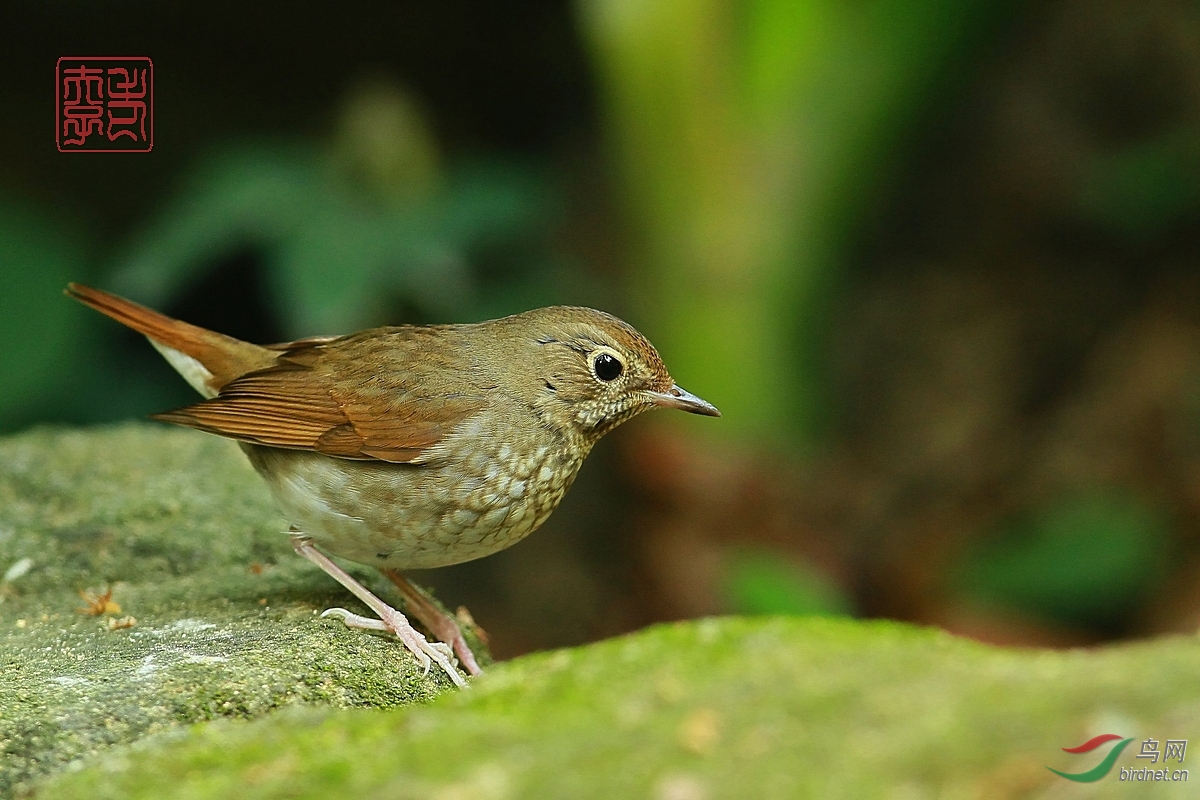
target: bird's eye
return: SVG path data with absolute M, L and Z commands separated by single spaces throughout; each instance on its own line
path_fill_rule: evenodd
M 600 353 L 594 358 L 593 365 L 596 376 L 602 381 L 609 382 L 618 378 L 623 373 L 623 364 L 619 359 L 608 353 Z

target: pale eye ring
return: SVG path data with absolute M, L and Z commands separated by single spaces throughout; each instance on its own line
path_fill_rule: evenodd
M 614 381 L 622 375 L 624 370 L 624 365 L 620 359 L 612 353 L 607 351 L 601 351 L 592 357 L 592 369 L 597 379 L 604 382 Z

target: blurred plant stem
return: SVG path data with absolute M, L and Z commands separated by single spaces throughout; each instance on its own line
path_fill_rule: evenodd
M 847 243 L 855 231 L 887 157 L 927 99 L 1001 6 L 1000 0 L 872 0 L 850 3 L 835 0 L 581 0 L 582 21 L 599 69 L 611 140 L 620 168 L 625 207 L 637 237 L 630 282 L 639 324 L 659 346 L 673 370 L 722 409 L 727 419 L 716 435 L 811 444 L 824 417 L 818 339 Z

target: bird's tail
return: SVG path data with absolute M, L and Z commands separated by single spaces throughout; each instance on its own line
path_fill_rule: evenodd
M 146 336 L 173 367 L 203 396 L 212 397 L 227 383 L 248 372 L 269 367 L 275 363 L 277 354 L 265 348 L 177 320 L 116 295 L 76 283 L 70 283 L 64 293 Z

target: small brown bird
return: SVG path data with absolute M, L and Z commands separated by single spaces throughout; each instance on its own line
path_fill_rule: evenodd
M 653 346 L 630 325 L 606 313 L 582 307 L 548 307 L 478 324 L 381 327 L 350 335 L 312 338 L 262 347 L 179 321 L 117 296 L 72 283 L 66 293 L 144 335 L 205 401 L 151 417 L 237 440 L 292 525 L 290 536 L 295 552 L 321 567 L 380 617 L 376 620 L 331 608 L 348 626 L 393 632 L 427 669 L 435 661 L 459 686 L 466 683 L 451 661 L 455 654 L 472 676 L 480 671 L 458 625 L 402 576 L 398 570 L 445 566 L 483 557 L 515 544 L 538 527 L 558 504 L 600 436 L 644 410 L 659 406 L 719 417 L 717 408 L 675 385 Z M 430 644 L 405 618 L 334 563 L 326 553 L 380 569 L 401 591 L 411 612 L 441 641 Z

